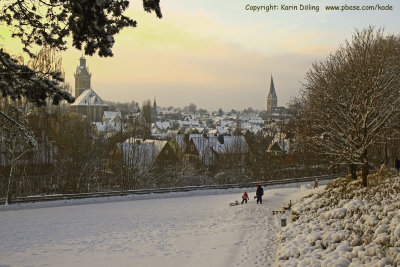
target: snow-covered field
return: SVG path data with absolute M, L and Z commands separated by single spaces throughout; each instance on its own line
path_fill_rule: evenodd
M 202 266 L 273 266 L 276 259 L 276 253 L 279 247 L 280 215 L 272 215 L 272 210 L 281 208 L 290 199 L 295 200 L 310 192 L 303 188 L 286 188 L 265 190 L 263 205 L 257 205 L 253 198 L 255 189 L 247 189 L 251 200 L 247 204 L 230 207 L 229 203 L 240 199 L 243 189 L 234 189 L 222 191 L 207 191 L 188 193 L 173 193 L 151 196 L 138 196 L 108 199 L 97 203 L 86 203 L 78 201 L 27 204 L 0 208 L 0 266 L 174 266 Z

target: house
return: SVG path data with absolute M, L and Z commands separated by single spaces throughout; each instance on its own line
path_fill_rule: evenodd
M 118 111 L 104 111 L 104 112 L 103 116 L 102 121 L 105 122 L 115 121 L 116 119 L 121 121 L 121 117 L 122 117 L 120 112 Z
M 106 137 L 110 137 L 114 135 L 119 132 L 124 132 L 128 126 L 128 123 L 125 123 L 122 121 L 120 112 L 116 111 L 105 111 L 103 116 L 103 120 L 100 122 L 94 122 L 94 128 L 98 135 L 101 135 Z
M 269 154 L 278 156 L 279 155 L 284 155 L 288 153 L 289 151 L 289 142 L 286 137 L 285 134 L 281 133 L 275 135 L 267 151 Z
M 132 169 L 139 174 L 144 174 L 150 171 L 152 168 L 165 166 L 179 161 L 180 149 L 175 139 L 171 140 L 171 142 L 164 140 L 130 138 L 122 143 L 118 143 L 111 162 L 119 161 Z
M 85 115 L 92 121 L 97 122 L 101 122 L 104 115 L 104 111 L 108 111 L 108 106 L 98 95 L 98 94 L 91 89 L 88 89 L 84 91 L 83 90 L 82 94 L 77 97 L 74 103 L 70 107 L 71 111 Z
M 154 123 L 153 122 L 151 129 L 152 134 L 163 134 L 167 132 L 171 127 L 170 123 L 168 121 L 162 122 L 163 121 L 158 121 Z
M 250 151 L 248 145 L 244 136 L 228 136 L 220 135 L 216 136 L 212 135 L 204 135 L 200 136 L 195 136 L 191 137 L 187 146 L 184 153 L 184 162 L 199 162 L 207 166 L 212 166 L 225 163 L 232 162 L 243 162 Z
M 214 166 L 217 162 L 217 158 L 215 154 L 212 150 L 212 143 L 214 142 L 213 138 L 209 138 L 201 136 L 197 137 L 191 137 L 185 149 L 184 154 L 184 163 L 198 163 L 202 164 L 206 166 Z

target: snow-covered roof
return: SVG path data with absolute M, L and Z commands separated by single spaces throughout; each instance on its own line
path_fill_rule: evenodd
M 98 94 L 91 89 L 88 89 L 82 92 L 82 93 L 75 101 L 71 106 L 108 106 L 100 97 Z
M 199 137 L 192 137 L 191 139 L 195 145 L 199 154 L 200 157 L 205 165 L 209 166 L 214 164 L 216 160 L 216 157 L 212 150 L 213 143 L 216 142 L 211 138 L 206 138 L 201 136 Z
M 249 148 L 245 139 L 244 136 L 209 136 L 205 137 L 201 135 L 202 136 L 191 136 L 191 139 L 195 145 L 199 153 L 200 157 L 206 165 L 212 165 L 216 159 L 215 154 L 223 155 L 234 154 L 244 154 L 249 152 Z
M 156 123 L 155 121 L 155 126 L 161 130 L 166 130 L 170 128 L 171 128 L 170 123 L 167 121 L 161 122 L 163 121 L 157 121 Z
M 219 133 L 218 129 L 212 129 L 207 132 L 210 134 L 219 134 Z
M 115 121 L 110 121 L 108 122 L 95 122 L 93 123 L 98 133 L 99 134 L 100 134 L 104 137 L 108 138 L 114 135 L 118 132 L 123 131 L 127 130 L 125 129 L 130 125 L 127 123 L 123 123 Z
M 125 142 L 116 144 L 122 155 L 125 163 L 136 167 L 139 172 L 145 172 L 153 165 L 161 151 L 167 143 L 167 141 L 161 140 L 146 139 L 132 138 L 128 138 Z
M 181 134 L 176 134 L 174 135 L 173 135 L 181 149 L 181 150 L 183 153 L 186 148 L 185 135 Z
M 217 139 L 222 137 L 211 137 L 213 138 L 210 138 L 215 140 L 212 147 L 215 152 L 219 154 L 240 154 L 247 153 L 249 152 L 249 148 L 245 139 L 244 136 L 223 136 L 223 144 Z
M 106 120 L 110 120 L 117 116 L 121 117 L 121 113 L 118 111 L 104 111 L 104 115 L 103 116 Z
M 97 128 L 98 132 L 118 131 L 121 129 L 121 124 L 119 123 L 100 122 L 99 122 L 95 122 L 95 127 Z
M 248 121 L 249 123 L 254 124 L 264 124 L 264 120 L 260 117 L 251 117 Z
M 275 135 L 273 140 L 270 145 L 267 151 L 270 152 L 273 150 L 274 146 L 279 146 L 280 150 L 283 152 L 288 152 L 289 150 L 289 143 L 287 139 L 286 140 L 286 135 L 282 133 L 279 133 Z
M 236 123 L 233 121 L 227 121 L 223 120 L 222 122 L 221 120 L 221 126 L 224 127 L 231 127 Z
M 228 134 L 229 132 L 229 128 L 226 127 L 216 126 L 216 128 L 220 134 Z
M 186 120 L 188 121 L 182 120 L 184 121 L 178 120 L 180 121 L 176 121 L 180 124 L 180 127 L 201 127 L 200 123 L 198 121 L 190 120 Z

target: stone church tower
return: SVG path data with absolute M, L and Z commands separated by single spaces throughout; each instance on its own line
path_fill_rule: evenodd
M 277 96 L 275 90 L 272 74 L 271 76 L 271 80 L 269 93 L 267 99 L 267 111 L 268 113 L 272 113 L 277 107 Z
M 88 66 L 86 66 L 86 61 L 85 57 L 82 56 L 80 59 L 80 64 L 81 65 L 77 66 L 76 73 L 74 74 L 75 78 L 75 98 L 77 98 L 86 90 L 91 89 L 91 74 L 90 74 Z
M 88 117 L 91 122 L 101 122 L 103 119 L 104 111 L 107 111 L 109 107 L 101 98 L 96 92 L 91 89 L 91 75 L 88 66 L 86 66 L 86 59 L 82 56 L 80 59 L 80 65 L 76 67 L 75 80 L 75 102 L 71 104 L 70 109 L 73 112 L 79 113 L 84 115 Z

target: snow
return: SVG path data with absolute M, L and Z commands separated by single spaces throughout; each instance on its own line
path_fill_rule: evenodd
M 108 106 L 100 97 L 98 94 L 91 89 L 87 89 L 81 93 L 78 98 L 76 98 L 75 102 L 70 105 L 72 106 L 90 106 L 88 105 L 95 106 Z
M 381 178 L 392 170 L 379 170 L 382 174 L 370 177 L 368 190 L 361 186 L 361 179 L 353 180 L 349 177 L 339 178 L 325 188 L 326 190 L 315 190 L 314 193 L 299 201 L 292 208 L 294 221 L 280 234 L 281 243 L 278 254 L 278 261 L 280 266 L 394 266 L 400 262 L 400 201 L 398 194 L 400 187 L 400 177 Z
M 276 259 L 276 254 L 279 244 L 279 236 L 281 215 L 272 215 L 272 210 L 279 209 L 290 199 L 293 201 L 313 191 L 304 186 L 300 188 L 285 188 L 265 189 L 263 204 L 259 204 L 252 198 L 255 194 L 255 188 L 222 190 L 210 190 L 162 194 L 136 195 L 98 199 L 60 201 L 12 205 L 0 208 L 0 266 L 11 266 L 151 266 L 273 266 Z M 229 203 L 240 199 L 244 191 L 248 191 L 250 198 L 249 203 L 230 207 Z

